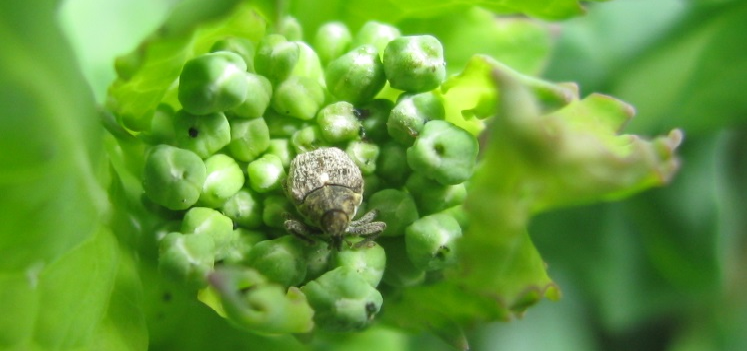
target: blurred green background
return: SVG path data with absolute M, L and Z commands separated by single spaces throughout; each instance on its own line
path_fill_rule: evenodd
M 529 231 L 564 296 L 559 302 L 542 301 L 518 321 L 481 326 L 468 333 L 473 350 L 747 350 L 747 197 L 747 54 L 747 0 L 619 0 L 588 5 L 588 16 L 547 24 L 553 41 L 542 75 L 552 81 L 575 81 L 584 95 L 599 91 L 632 103 L 639 113 L 624 132 L 646 135 L 664 134 L 673 128 L 683 128 L 687 139 L 681 148 L 682 170 L 669 186 L 640 194 L 622 202 L 563 209 L 535 218 Z M 114 78 L 112 58 L 130 51 L 162 21 L 177 1 L 132 0 L 128 1 L 67 0 L 58 15 L 81 68 L 98 102 L 104 102 L 106 89 Z M 147 310 L 152 349 L 216 348 L 250 344 L 259 338 L 203 326 L 225 329 L 225 322 L 195 301 L 179 301 L 180 296 L 168 296 L 181 311 Z M 407 336 L 378 328 L 368 335 L 375 350 L 398 348 L 440 350 L 449 349 L 432 335 Z M 144 301 L 168 298 L 146 288 L 158 278 L 142 275 L 142 284 L 146 289 Z M 263 344 L 283 348 L 288 340 L 261 339 Z M 159 324 L 179 323 L 182 332 L 154 327 Z

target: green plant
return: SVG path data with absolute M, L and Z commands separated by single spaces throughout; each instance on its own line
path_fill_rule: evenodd
M 464 343 L 463 327 L 516 316 L 544 297 L 560 296 L 527 232 L 530 217 L 561 207 L 622 198 L 668 180 L 679 165 L 673 152 L 682 138 L 678 131 L 650 141 L 618 133 L 633 111 L 627 103 L 595 93 L 580 99 L 577 87 L 535 78 L 548 50 L 547 30 L 538 22 L 513 19 L 496 22 L 490 10 L 459 5 L 432 8 L 405 1 L 399 9 L 355 2 L 349 7 L 328 6 L 323 13 L 315 2 L 291 2 L 286 10 L 263 2 L 224 1 L 212 2 L 189 1 L 172 10 L 162 26 L 132 53 L 117 60 L 118 78 L 111 87 L 105 109 L 97 119 L 91 95 L 56 25 L 44 25 L 36 33 L 23 30 L 33 13 L 53 21 L 55 5 L 2 4 L 8 17 L 0 33 L 12 49 L 2 54 L 3 95 L 3 159 L 2 242 L 3 316 L 0 323 L 3 345 L 16 348 L 95 349 L 194 348 L 249 344 L 265 348 L 303 348 L 289 335 L 269 338 L 251 332 L 307 332 L 326 322 L 332 330 L 363 328 L 373 321 L 375 326 L 364 334 L 317 334 L 311 345 L 362 343 L 373 335 L 402 349 L 403 335 L 390 331 L 432 331 L 454 346 Z M 365 174 L 364 203 L 395 201 L 393 208 L 414 214 L 409 220 L 392 216 L 387 226 L 404 230 L 377 240 L 387 257 L 381 292 L 374 288 L 377 276 L 360 276 L 348 258 L 326 256 L 320 247 L 296 247 L 283 232 L 283 213 L 291 210 L 278 185 L 294 153 L 330 143 L 345 148 Z M 421 85 L 401 97 L 388 86 L 374 97 L 338 84 L 340 92 L 327 95 L 331 80 L 322 67 L 347 52 L 310 35 L 333 19 L 352 29 L 339 42 L 369 43 L 381 53 L 392 38 L 430 33 L 442 43 L 448 76 L 435 91 L 417 94 Z M 229 96 L 209 110 L 178 111 L 187 97 L 173 84 L 187 62 L 203 55 L 221 56 L 230 62 L 256 55 L 243 79 L 233 79 Z M 574 1 L 547 4 L 506 1 L 487 6 L 491 11 L 559 19 L 580 13 Z M 170 155 L 180 168 L 200 170 L 178 180 L 191 196 L 173 196 L 164 185 L 161 154 L 174 150 L 159 144 L 180 146 L 182 151 Z M 435 248 L 419 240 L 435 226 L 458 244 L 457 257 L 441 252 L 444 261 L 426 261 L 422 253 Z M 276 253 L 287 264 L 302 256 L 307 262 L 279 282 L 271 272 L 238 269 L 233 265 L 278 268 L 266 263 Z M 328 311 L 339 297 L 364 300 L 363 311 L 384 310 L 374 321 L 350 308 L 347 321 Z M 196 209 L 223 224 L 208 237 L 182 221 Z M 450 140 L 463 138 L 458 154 L 476 154 L 475 136 L 485 136 L 480 160 L 472 176 L 472 157 L 454 157 Z M 317 114 L 336 99 L 352 101 L 354 107 L 335 115 Z M 342 121 L 367 131 L 366 140 L 352 132 L 334 121 Z M 174 320 L 187 320 L 179 329 L 195 331 L 177 341 Z M 49 123 L 29 123 L 21 118 L 20 109 Z M 242 96 L 250 87 L 261 92 L 253 102 Z M 507 50 L 514 38 L 524 38 L 520 51 Z M 224 181 L 209 184 L 198 180 L 213 174 Z M 268 255 L 255 258 L 253 248 L 266 246 Z M 385 119 L 390 109 L 413 113 Z M 244 215 L 241 203 L 261 207 Z M 397 25 L 366 24 L 371 17 Z M 187 277 L 192 287 L 169 279 Z M 226 44 L 231 37 L 240 37 L 243 44 Z M 458 166 L 443 168 L 440 157 Z M 228 219 L 241 228 L 225 228 Z M 248 170 L 244 181 L 235 170 Z M 294 274 L 302 266 L 305 278 Z M 196 204 L 187 214 L 179 211 Z

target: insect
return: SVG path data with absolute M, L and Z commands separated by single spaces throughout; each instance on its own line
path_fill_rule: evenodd
M 385 222 L 373 221 L 378 211 L 370 211 L 357 220 L 352 220 L 362 200 L 363 180 L 361 172 L 345 152 L 336 147 L 326 147 L 298 155 L 291 163 L 288 177 L 284 187 L 289 198 L 306 222 L 289 217 L 284 223 L 284 227 L 291 233 L 312 244 L 316 238 L 327 241 L 339 251 L 346 234 L 364 237 L 355 247 L 360 247 L 374 240 L 386 227 Z

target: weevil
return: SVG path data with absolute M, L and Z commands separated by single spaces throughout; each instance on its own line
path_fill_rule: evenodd
M 339 251 L 346 235 L 361 236 L 363 240 L 354 245 L 360 247 L 373 241 L 387 227 L 384 222 L 374 221 L 377 211 L 370 211 L 357 220 L 352 220 L 362 202 L 364 181 L 360 170 L 345 152 L 336 147 L 325 147 L 301 154 L 292 160 L 286 182 L 284 187 L 289 198 L 305 221 L 289 217 L 283 223 L 287 231 L 312 244 L 317 239 L 325 240 L 333 247 Z

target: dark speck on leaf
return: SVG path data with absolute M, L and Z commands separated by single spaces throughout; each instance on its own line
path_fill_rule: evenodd
M 163 301 L 169 302 L 172 298 L 172 296 L 170 292 L 165 292 L 162 297 Z

